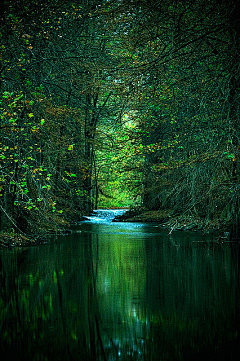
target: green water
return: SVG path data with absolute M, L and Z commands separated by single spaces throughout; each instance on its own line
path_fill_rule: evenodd
M 77 233 L 50 239 L 48 244 L 29 248 L 0 251 L 0 269 L 1 291 L 0 302 L 1 326 L 1 338 L 0 345 L 2 360 L 6 360 L 11 357 L 15 360 L 50 360 L 109 360 L 239 360 L 240 323 L 239 312 L 240 301 L 239 292 L 239 246 L 228 244 L 215 244 L 210 241 L 212 236 L 203 236 L 192 233 L 177 232 L 170 235 L 154 226 L 145 224 L 85 222 L 76 227 Z

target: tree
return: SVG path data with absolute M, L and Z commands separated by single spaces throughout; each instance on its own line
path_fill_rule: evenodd
M 8 169 L 2 176 L 2 227 L 18 229 L 28 227 L 25 223 L 22 227 L 14 213 L 18 212 L 31 229 L 36 220 L 34 210 L 41 214 L 40 220 L 45 222 L 45 228 L 55 225 L 56 230 L 63 222 L 63 212 L 66 220 L 72 220 L 92 210 L 92 177 L 94 145 L 97 124 L 111 95 L 106 89 L 108 55 L 106 51 L 107 36 L 103 24 L 104 19 L 95 13 L 99 1 L 90 4 L 69 2 L 51 2 L 34 4 L 28 1 L 11 3 L 4 2 L 2 29 L 2 62 L 8 66 L 3 67 L 2 78 L 3 99 L 2 116 L 2 129 L 6 129 L 2 145 L 3 150 L 22 146 L 17 161 L 8 166 L 7 161 L 12 155 L 10 151 L 9 158 L 2 154 L 2 169 Z M 14 108 L 11 113 L 7 111 L 9 107 Z M 27 187 L 23 191 L 21 184 Z M 4 221 L 5 215 L 10 221 Z M 15 175 L 10 177 L 11 172 Z
M 239 223 L 239 153 L 238 96 L 239 25 L 236 16 L 239 2 L 169 1 L 154 2 L 150 1 L 82 1 L 50 1 L 34 3 L 27 1 L 4 2 L 2 10 L 0 62 L 2 71 L 1 86 L 2 93 L 1 186 L 2 197 L 1 210 L 2 225 L 17 228 L 27 220 L 28 226 L 38 217 L 39 211 L 47 224 L 64 224 L 64 219 L 71 222 L 82 214 L 90 212 L 97 203 L 99 192 L 108 195 L 107 183 L 123 189 L 128 184 L 135 198 L 142 196 L 143 205 L 149 209 L 169 209 L 176 214 L 185 213 L 204 218 L 206 224 L 217 218 L 227 219 L 232 225 L 232 234 L 238 235 Z M 118 180 L 113 174 L 119 174 Z
M 235 218 L 238 213 L 239 205 L 235 204 L 238 186 L 237 164 L 238 132 L 237 116 L 238 112 L 237 101 L 239 95 L 236 87 L 238 54 L 238 25 L 236 19 L 232 14 L 237 13 L 238 3 L 234 2 L 174 2 L 167 1 L 156 3 L 142 1 L 129 3 L 122 1 L 119 7 L 113 11 L 125 33 L 121 38 L 125 48 L 125 57 L 130 53 L 135 62 L 128 63 L 128 74 L 127 83 L 133 85 L 135 96 L 135 102 L 130 103 L 136 112 L 143 135 L 142 139 L 146 153 L 145 162 L 145 181 L 143 200 L 145 206 L 150 209 L 169 208 L 176 213 L 184 213 L 204 217 L 206 223 L 219 217 L 233 223 L 238 223 Z M 131 26 L 128 25 L 131 18 Z

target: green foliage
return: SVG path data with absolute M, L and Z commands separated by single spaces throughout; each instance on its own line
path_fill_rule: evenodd
M 218 3 L 214 1 L 208 4 L 202 2 L 185 4 L 182 0 L 171 7 L 167 0 L 153 6 L 152 1 L 139 4 L 135 1 L 118 4 L 97 2 L 93 9 L 87 2 L 55 2 L 35 3 L 16 1 L 16 8 L 3 5 L 3 20 L 0 30 L 1 94 L 0 104 L 1 110 L 0 178 L 2 216 L 8 224 L 11 217 L 16 225 L 26 209 L 28 219 L 35 212 L 46 220 L 57 228 L 65 216 L 73 215 L 74 220 L 81 214 L 90 212 L 95 204 L 113 206 L 128 205 L 141 197 L 144 205 L 150 208 L 171 207 L 178 212 L 184 210 L 212 217 L 225 201 L 224 214 L 233 219 L 238 208 L 231 195 L 237 194 L 239 175 L 239 125 L 237 121 L 239 108 L 238 65 L 235 54 L 239 54 L 239 26 L 231 7 L 238 4 Z M 31 222 L 35 224 L 38 217 L 34 215 Z M 220 189 L 221 197 L 217 195 L 216 189 Z

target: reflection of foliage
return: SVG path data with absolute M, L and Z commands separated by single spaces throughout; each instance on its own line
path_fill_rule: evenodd
M 93 287 L 87 265 L 83 268 L 79 276 L 76 272 L 76 259 L 72 268 L 63 262 L 59 268 L 57 259 L 52 259 L 51 253 L 46 252 L 44 260 L 37 260 L 34 273 L 25 270 L 28 265 L 24 264 L 24 269 L 20 269 L 21 265 L 15 257 L 9 257 L 9 262 L 3 262 L 2 274 L 6 276 L 1 278 L 1 295 L 0 299 L 1 311 L 0 317 L 2 337 L 0 343 L 1 355 L 14 356 L 16 360 L 24 355 L 25 360 L 58 360 L 67 359 L 71 356 L 75 358 L 80 349 L 85 360 L 91 359 L 91 352 L 88 347 L 90 336 L 90 322 L 93 322 L 93 329 L 95 322 L 94 318 L 90 319 L 87 311 L 88 303 L 95 309 L 93 298 L 89 299 L 88 294 Z M 75 287 L 78 283 L 82 291 L 80 300 L 75 292 Z
M 99 257 L 97 281 L 97 292 L 102 318 L 103 325 L 108 324 L 113 325 L 107 332 L 107 337 L 111 338 L 113 343 L 109 348 L 107 352 L 118 357 L 126 357 L 126 355 L 131 355 L 130 360 L 140 359 L 143 355 L 143 344 L 137 341 L 146 336 L 147 332 L 147 323 L 145 311 L 141 301 L 144 297 L 145 291 L 146 269 L 144 248 L 144 244 L 140 241 L 137 243 L 129 237 L 122 235 L 116 235 L 112 241 L 106 243 L 106 241 L 99 241 Z M 138 355 L 139 358 L 134 358 Z
M 37 248 L 20 249 L 0 254 L 0 282 L 1 286 L 0 305 L 1 332 L 0 347 L 3 355 L 17 359 L 30 361 L 48 360 L 79 359 L 79 350 L 82 358 L 87 361 L 108 359 L 167 361 L 186 360 L 191 361 L 201 352 L 204 356 L 205 348 L 209 350 L 207 355 L 219 355 L 224 348 L 234 353 L 234 347 L 239 344 L 239 323 L 234 312 L 238 304 L 238 265 L 234 266 L 232 248 L 209 244 L 203 247 L 198 243 L 190 244 L 187 240 L 193 237 L 182 233 L 165 238 L 164 232 L 142 241 L 143 234 L 138 227 L 129 229 L 124 225 L 117 225 L 118 233 L 111 232 L 113 225 L 96 235 L 90 233 L 95 227 L 88 224 L 80 234 L 70 235 L 67 239 L 61 238 L 51 244 Z M 196 240 L 202 237 L 195 235 Z
M 223 359 L 222 358 L 224 351 L 230 352 L 233 357 L 232 360 L 237 360 L 236 356 L 238 353 L 238 340 L 237 342 L 238 337 L 237 333 L 232 332 L 231 327 L 223 328 L 221 321 L 217 330 L 213 327 L 213 324 L 204 318 L 194 317 L 196 318 L 191 319 L 175 315 L 169 316 L 163 316 L 154 318 L 151 323 L 151 330 L 149 334 L 149 338 L 146 341 L 147 356 L 149 360 L 164 360 L 172 361 L 179 360 L 179 355 L 181 360 L 185 360 L 202 359 L 210 360 L 214 359 L 225 360 L 225 353 Z
M 103 295 L 109 295 L 108 290 L 113 295 L 119 294 L 124 295 L 125 301 L 129 298 L 130 303 L 135 295 L 143 294 L 145 287 L 145 259 L 143 249 L 143 245 L 140 241 L 137 246 L 135 242 L 129 239 L 125 240 L 119 235 L 119 239 L 114 241 L 110 245 L 101 242 L 99 246 L 101 251 L 101 254 L 108 258 L 109 262 L 106 264 L 103 259 L 99 258 L 98 288 L 98 292 Z M 109 302 L 105 303 L 109 305 Z

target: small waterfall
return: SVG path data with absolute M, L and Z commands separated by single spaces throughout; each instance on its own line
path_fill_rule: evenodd
M 123 214 L 128 210 L 126 209 L 97 209 L 99 210 L 94 210 L 91 216 L 86 216 L 84 217 L 86 221 L 88 221 L 92 223 L 111 223 L 115 217 Z

